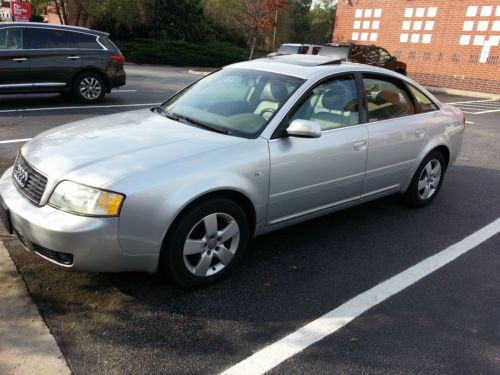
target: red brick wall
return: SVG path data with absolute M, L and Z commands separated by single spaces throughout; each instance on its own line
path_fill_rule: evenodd
M 374 44 L 384 47 L 408 64 L 408 74 L 422 84 L 442 87 L 500 94 L 500 0 L 351 0 L 347 5 L 344 0 L 339 0 L 338 4 L 333 41 L 338 42 L 345 42 L 357 39 L 357 43 Z M 487 63 L 477 61 L 483 50 L 484 41 L 489 41 L 491 45 Z

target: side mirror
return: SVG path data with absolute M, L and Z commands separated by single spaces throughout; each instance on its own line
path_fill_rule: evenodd
M 308 138 L 319 138 L 321 135 L 321 129 L 319 124 L 313 121 L 305 120 L 301 119 L 297 119 L 292 122 L 286 130 L 287 134 L 290 136 Z

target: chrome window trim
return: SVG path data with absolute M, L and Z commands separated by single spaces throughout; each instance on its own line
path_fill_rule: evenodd
M 53 27 L 46 27 L 35 25 L 31 26 L 31 25 L 27 26 L 25 25 L 21 26 L 15 25 L 11 25 L 4 27 L 0 28 L 1 29 L 17 28 L 30 29 L 40 29 L 61 31 L 68 32 L 78 33 L 95 37 L 97 42 L 103 49 L 92 49 L 70 48 L 49 48 L 37 49 L 33 48 L 27 49 L 20 49 L 15 51 L 39 51 L 46 50 L 50 51 L 57 50 L 93 50 L 98 51 L 102 50 L 109 51 L 109 49 L 104 46 L 99 40 L 101 36 L 88 32 L 78 30 L 62 29 L 57 28 Z M 13 51 L 11 50 L 4 50 L 0 49 L 0 51 Z
M 32 85 L 35 87 L 58 87 L 65 86 L 68 84 L 61 82 L 51 82 L 43 83 L 45 82 L 37 83 L 36 82 Z
M 5 88 L 16 88 L 29 87 L 33 87 L 33 83 L 25 83 L 23 84 L 2 84 L 0 85 L 0 89 Z

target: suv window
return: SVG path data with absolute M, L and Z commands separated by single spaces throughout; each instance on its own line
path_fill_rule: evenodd
M 384 64 L 388 62 L 390 60 L 391 56 L 385 49 L 379 48 L 379 62 L 380 64 Z
M 318 123 L 323 131 L 338 128 L 359 124 L 359 111 L 358 98 L 354 76 L 345 76 L 319 85 L 313 89 L 310 95 L 307 99 L 298 109 L 290 120 L 301 119 L 314 121 Z
M 71 35 L 72 33 L 60 30 L 56 30 L 39 28 L 28 28 L 28 39 L 30 42 L 30 49 L 69 49 L 67 48 L 76 49 L 77 46 L 73 39 Z
M 14 28 L 4 28 L 0 29 L 0 50 L 19 50 L 23 49 L 23 29 L 18 27 Z
M 408 86 L 410 90 L 415 98 L 420 108 L 421 112 L 428 112 L 438 110 L 438 108 L 436 104 L 429 98 L 423 93 L 412 85 L 408 84 Z
M 97 42 L 97 36 L 93 35 L 72 32 L 71 35 L 76 44 L 77 44 L 78 48 L 83 49 L 103 49 L 101 45 Z
M 366 64 L 373 65 L 377 65 L 379 62 L 379 50 L 378 48 L 370 47 L 365 47 L 366 53 Z
M 390 78 L 365 76 L 363 82 L 367 101 L 369 122 L 379 121 L 407 116 L 415 114 L 415 110 L 411 100 L 405 89 L 403 84 L 399 81 Z
M 353 46 L 351 50 L 351 56 L 350 60 L 353 62 L 364 64 L 366 62 L 365 51 L 364 47 L 360 46 Z

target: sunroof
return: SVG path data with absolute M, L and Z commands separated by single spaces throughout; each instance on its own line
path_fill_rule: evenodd
M 314 66 L 340 64 L 343 60 L 331 58 L 333 57 L 310 55 L 303 55 L 295 54 L 293 55 L 281 55 L 263 58 L 262 60 L 268 62 L 276 62 L 296 65 L 303 66 Z

